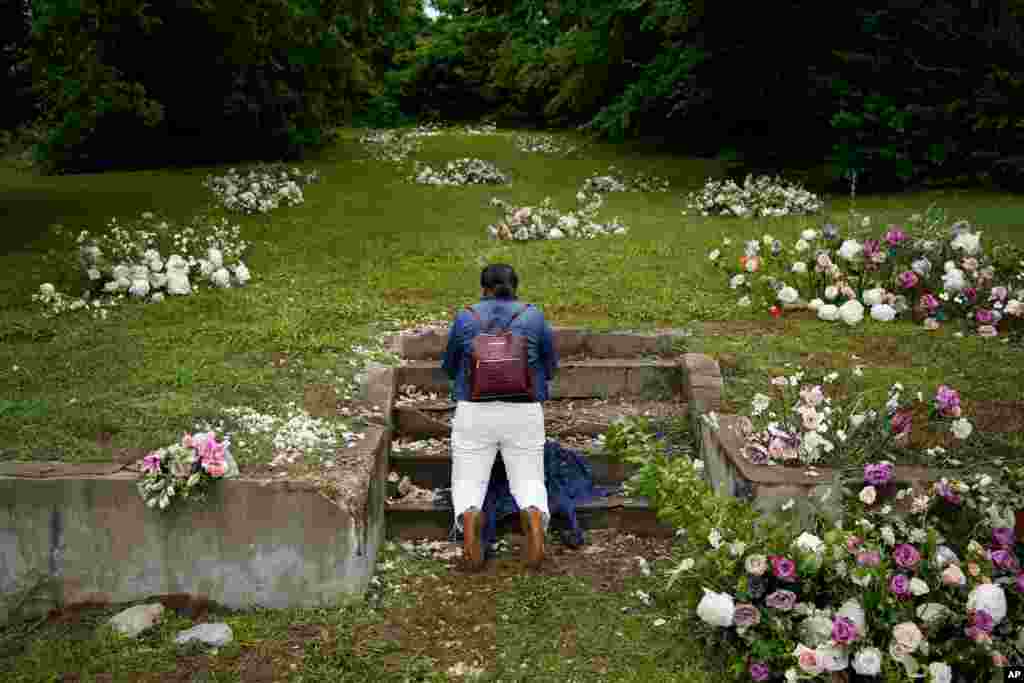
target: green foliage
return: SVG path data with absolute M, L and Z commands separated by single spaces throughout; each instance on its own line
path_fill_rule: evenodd
M 345 118 L 355 99 L 368 94 L 375 79 L 367 48 L 365 5 L 314 2 L 209 3 L 201 1 L 159 4 L 128 0 L 111 3 L 95 0 L 39 0 L 33 4 L 32 37 L 27 53 L 48 134 L 34 152 L 46 171 L 75 171 L 160 164 L 228 161 L 259 157 L 298 158 L 305 149 L 323 146 L 327 130 Z M 386 44 L 396 43 L 389 32 L 398 5 L 394 3 L 372 23 Z

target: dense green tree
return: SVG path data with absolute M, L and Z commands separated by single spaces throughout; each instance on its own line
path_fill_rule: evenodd
M 136 0 L 34 0 L 29 58 L 49 137 L 37 148 L 37 157 L 48 169 L 64 171 L 264 158 L 299 158 L 307 147 L 324 143 L 330 128 L 351 113 L 354 101 L 372 88 L 368 32 L 371 6 L 367 0 L 252 0 L 248 2 L 199 0 L 153 3 Z
M 830 162 L 836 180 L 856 171 L 860 187 L 881 188 L 994 173 L 1011 184 L 1024 181 L 1024 0 L 914 0 L 858 2 L 714 3 L 703 0 L 431 0 L 441 16 L 430 22 L 418 0 L 256 0 L 250 3 L 191 0 L 146 4 L 139 0 L 34 0 L 28 59 L 49 135 L 37 152 L 53 169 L 67 169 L 298 155 L 323 141 L 332 125 L 349 120 L 361 125 L 400 125 L 420 116 L 460 120 L 490 117 L 522 125 L 583 126 L 604 137 L 655 136 L 691 154 L 739 154 L 751 169 L 772 170 Z M 18 31 L 4 23 L 3 41 L 17 43 Z
M 598 134 L 615 139 L 654 134 L 693 152 L 712 154 L 731 147 L 755 164 L 777 168 L 830 160 L 836 179 L 857 171 L 861 187 L 894 187 L 934 178 L 968 176 L 990 169 L 995 161 L 1024 154 L 1021 83 L 1024 72 L 1021 0 L 977 2 L 911 0 L 862 3 L 713 3 L 700 0 L 515 0 L 442 0 L 439 5 L 445 15 L 416 51 L 414 66 L 405 72 L 403 108 L 448 116 L 485 111 L 521 121 L 553 125 L 584 123 Z
M 34 115 L 34 103 L 31 94 L 31 76 L 24 59 L 24 51 L 28 44 L 30 29 L 30 9 L 28 0 L 6 0 L 0 3 L 0 102 L 4 102 L 0 109 L 0 130 L 14 128 L 30 120 Z

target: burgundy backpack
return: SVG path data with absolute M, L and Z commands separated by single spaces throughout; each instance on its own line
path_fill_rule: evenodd
M 528 341 L 526 337 L 511 333 L 512 322 L 531 305 L 527 305 L 511 318 L 507 326 L 497 334 L 489 332 L 495 322 L 493 318 L 483 330 L 473 339 L 470 360 L 470 387 L 471 401 L 486 401 L 528 397 L 534 400 L 533 379 L 528 363 Z M 471 306 L 465 307 L 482 326 L 481 318 Z

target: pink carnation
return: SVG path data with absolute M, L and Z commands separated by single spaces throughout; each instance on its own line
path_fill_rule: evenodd
M 885 239 L 889 245 L 896 246 L 906 240 L 906 235 L 900 228 L 893 226 L 886 232 Z
M 911 289 L 917 285 L 919 281 L 919 276 L 912 271 L 905 271 L 898 276 L 898 281 L 901 287 L 907 289 Z
M 936 401 L 938 407 L 942 415 L 949 417 L 960 417 L 961 413 L 960 401 L 960 397 L 957 391 L 945 385 L 941 385 L 937 390 Z

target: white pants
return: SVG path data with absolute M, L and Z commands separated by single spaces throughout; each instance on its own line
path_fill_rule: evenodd
M 453 421 L 451 445 L 452 459 L 452 495 L 456 528 L 462 532 L 461 515 L 470 508 L 482 509 L 493 465 L 499 448 L 506 469 L 512 494 L 520 510 L 535 507 L 542 512 L 543 523 L 546 530 L 550 518 L 544 472 L 544 417 L 541 403 L 477 402 L 458 401 Z

